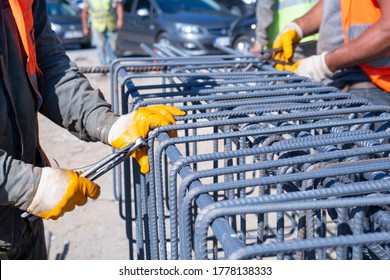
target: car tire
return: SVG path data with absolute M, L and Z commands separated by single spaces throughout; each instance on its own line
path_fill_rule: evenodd
M 249 55 L 251 54 L 251 50 L 253 45 L 252 41 L 250 37 L 246 35 L 242 35 L 235 39 L 232 45 L 232 48 L 238 52 L 244 55 Z
M 168 34 L 164 32 L 159 34 L 156 40 L 156 43 L 163 47 L 170 45 L 171 45 L 170 40 L 169 42 Z

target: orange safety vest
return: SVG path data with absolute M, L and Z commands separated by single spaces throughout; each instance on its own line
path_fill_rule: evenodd
M 381 17 L 381 10 L 376 0 L 341 0 L 340 2 L 341 8 L 342 22 L 344 37 L 345 44 L 357 38 L 368 28 L 377 22 L 378 22 Z M 373 83 L 386 91 L 390 92 L 390 52 L 387 56 L 365 64 L 361 64 L 360 66 L 368 75 Z
M 37 75 L 41 73 L 37 63 L 35 46 L 34 29 L 34 22 L 32 10 L 32 7 L 34 0 L 9 0 L 9 2 L 16 24 L 25 52 L 27 55 L 27 72 L 31 83 L 36 93 L 39 93 L 37 79 Z

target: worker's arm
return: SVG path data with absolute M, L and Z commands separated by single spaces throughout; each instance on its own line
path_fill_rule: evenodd
M 117 22 L 116 25 L 117 29 L 121 29 L 123 26 L 123 18 L 124 10 L 123 3 L 118 1 L 117 0 L 116 7 Z
M 337 70 L 370 62 L 385 56 L 389 55 L 390 43 L 390 2 L 385 0 L 378 0 L 378 4 L 380 5 L 382 15 L 379 21 L 371 26 L 366 30 L 356 39 L 330 52 L 325 52 L 321 54 L 303 59 L 297 62 L 293 65 L 291 70 L 295 71 L 299 75 L 305 76 L 315 81 L 320 81 L 332 77 L 333 73 Z
M 38 65 L 42 73 L 39 77 L 38 82 L 43 101 L 40 111 L 58 124 L 65 127 L 85 140 L 97 140 L 101 137 L 108 137 L 108 128 L 106 133 L 97 130 L 95 120 L 99 121 L 99 114 L 110 113 L 111 115 L 106 114 L 100 118 L 107 118 L 108 123 L 112 125 L 119 117 L 110 112 L 110 106 L 98 93 L 92 89 L 87 80 L 69 60 L 56 34 L 52 30 L 47 15 L 46 0 L 36 0 L 33 5 L 34 29 Z M 4 151 L 0 149 L 0 205 L 9 205 L 24 210 L 29 210 L 32 214 L 47 218 L 58 218 L 66 211 L 70 211 L 77 205 L 81 205 L 86 202 L 88 197 L 97 198 L 98 194 L 98 187 L 91 182 L 80 178 L 75 173 L 66 171 L 62 169 L 40 168 L 15 159 Z
M 274 17 L 274 10 L 275 0 L 263 0 L 261 1 L 257 1 L 256 8 L 256 39 L 255 43 L 254 48 L 251 52 L 255 53 L 261 50 L 262 48 L 267 46 L 269 42 L 268 39 L 267 29 L 269 28 L 273 21 Z
M 366 63 L 380 58 L 386 55 L 389 55 L 390 45 L 390 1 L 384 0 L 378 0 L 378 4 L 380 5 L 382 15 L 380 20 L 375 24 L 370 27 L 356 39 L 341 47 L 333 51 L 326 54 L 325 59 L 326 63 L 331 71 L 335 71 L 343 68 Z
M 323 8 L 323 0 L 320 0 L 315 6 L 304 15 L 297 19 L 293 21 L 298 24 L 302 30 L 302 38 L 311 35 L 318 33 L 321 23 Z
M 51 26 L 46 12 L 46 3 L 42 0 L 36 0 L 33 7 L 35 36 L 37 59 L 39 67 L 42 73 L 39 78 L 39 88 L 43 102 L 40 108 L 40 112 L 52 121 L 58 125 L 65 128 L 80 139 L 86 141 L 100 141 L 107 144 L 108 128 L 120 117 L 111 112 L 111 105 L 105 101 L 103 94 L 98 90 L 93 89 L 87 78 L 81 73 L 75 63 L 71 62 L 55 32 L 51 30 Z
M 104 99 L 100 92 L 93 90 L 88 81 L 69 60 L 64 51 L 56 34 L 51 30 L 46 11 L 45 0 L 35 0 L 33 7 L 35 23 L 35 33 L 38 64 L 42 72 L 39 82 L 39 86 L 43 101 L 41 108 L 42 113 L 56 123 L 64 127 L 86 141 L 101 141 L 116 147 L 122 147 L 132 142 L 140 136 L 145 137 L 150 130 L 156 127 L 174 123 L 174 115 L 181 115 L 185 113 L 175 108 L 169 109 L 164 106 L 158 106 L 154 108 L 138 110 L 132 114 L 120 116 L 114 114 L 110 109 L 110 105 Z M 88 198 L 96 199 L 99 195 L 99 187 L 90 181 L 80 177 L 77 173 L 58 168 L 40 168 L 15 159 L 0 149 L 0 205 L 10 205 L 47 219 L 56 219 L 68 211 L 72 211 L 74 207 L 85 204 Z M 146 161 L 145 153 L 139 153 L 137 160 Z
M 82 29 L 85 36 L 87 36 L 89 34 L 88 21 L 88 17 L 89 5 L 87 0 L 84 0 L 84 6 L 82 10 L 81 18 L 82 22 Z
M 63 169 L 46 167 L 42 168 L 27 164 L 19 160 L 15 160 L 4 151 L 0 149 L 0 205 L 5 206 L 13 206 L 34 215 L 47 219 L 57 219 L 62 216 L 65 212 L 71 211 L 77 206 L 81 206 L 85 204 L 89 198 L 96 199 L 100 193 L 100 187 L 94 183 L 84 178 L 80 177 L 78 173 Z
M 318 32 L 321 24 L 323 5 L 323 0 L 320 0 L 316 5 L 303 16 L 287 24 L 280 33 L 275 40 L 273 44 L 273 49 L 280 49 L 280 51 L 274 52 L 273 57 L 276 60 L 282 61 L 288 63 L 293 63 L 293 57 L 296 47 L 302 38 L 306 36 L 314 34 Z M 276 69 L 281 70 L 293 70 L 290 66 L 283 63 L 279 64 L 274 65 Z
M 33 165 L 27 164 L 19 160 L 15 160 L 4 151 L 0 149 L 0 205 L 11 205 L 24 210 L 29 206 L 36 191 L 41 173 L 39 168 L 35 168 Z
M 36 35 L 38 64 L 43 73 L 40 82 L 40 90 L 43 100 L 40 112 L 57 124 L 65 128 L 83 141 L 99 141 L 111 145 L 115 148 L 121 148 L 133 142 L 139 136 L 145 138 L 150 129 L 160 126 L 174 123 L 173 116 L 185 114 L 179 110 L 168 109 L 163 106 L 142 111 L 142 115 L 136 113 L 123 116 L 118 116 L 111 111 L 110 104 L 105 101 L 101 92 L 92 88 L 86 77 L 82 75 L 74 63 L 70 62 L 56 35 L 51 29 L 45 13 L 43 17 L 37 18 L 35 31 Z M 136 153 L 137 160 L 144 162 L 146 153 L 145 149 Z M 122 137 L 119 145 L 116 138 L 132 130 L 131 136 Z M 37 6 L 34 14 L 46 9 Z M 43 0 L 37 0 L 36 3 L 43 3 Z M 109 131 L 112 137 L 109 141 Z M 142 116 L 137 118 L 134 116 Z
M 27 164 L 19 160 L 15 160 L 4 151 L 0 149 L 0 205 L 10 205 L 45 219 L 57 219 L 62 216 L 65 212 L 71 211 L 77 206 L 81 206 L 85 204 L 89 198 L 96 199 L 100 193 L 100 187 L 94 183 L 80 176 L 79 173 L 59 168 L 52 168 L 48 167 L 42 168 Z M 139 137 L 146 139 L 150 130 L 160 126 L 175 124 L 174 116 L 180 116 L 186 114 L 182 111 L 172 106 L 157 105 L 139 109 L 131 114 L 121 115 L 113 125 L 106 127 L 109 129 L 108 138 L 108 143 L 117 149 L 121 149 L 134 142 Z M 141 172 L 145 173 L 149 172 L 149 164 L 147 156 L 147 147 L 137 151 L 132 155 L 138 162 L 141 168 Z M 176 132 L 172 131 L 168 133 L 171 137 L 176 137 Z

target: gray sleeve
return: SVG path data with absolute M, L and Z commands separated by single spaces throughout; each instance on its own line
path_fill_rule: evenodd
M 0 166 L 1 170 L 0 175 L 0 205 L 11 205 L 25 211 L 31 203 L 34 196 L 40 180 L 41 168 L 35 167 L 29 164 L 27 164 L 19 160 L 15 160 L 4 151 L 0 149 Z
M 33 9 L 35 24 L 35 32 L 37 59 L 39 68 L 42 72 L 39 82 L 39 88 L 43 101 L 40 112 L 54 122 L 68 130 L 79 138 L 86 141 L 100 141 L 107 143 L 108 130 L 118 117 L 111 110 L 110 104 L 104 100 L 102 93 L 98 90 L 94 90 L 85 76 L 80 72 L 78 68 L 67 56 L 55 32 L 51 30 L 51 25 L 47 15 L 47 10 L 45 1 L 41 0 L 36 0 Z
M 275 0 L 259 0 L 257 1 L 256 10 L 256 41 L 262 45 L 263 46 L 267 46 L 269 42 L 268 43 L 267 29 L 269 28 L 273 21 Z

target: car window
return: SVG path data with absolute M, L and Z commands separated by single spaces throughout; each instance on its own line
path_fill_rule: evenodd
M 136 7 L 136 11 L 140 9 L 145 9 L 149 10 L 150 4 L 150 0 L 139 0 Z
M 76 11 L 69 6 L 63 3 L 50 3 L 49 1 L 48 6 L 48 15 L 51 16 L 75 16 L 77 15 Z
M 169 1 L 165 0 L 158 0 L 156 1 L 163 12 L 167 13 L 190 12 L 214 11 L 218 11 L 222 10 L 221 6 L 219 4 L 212 0 L 173 0 Z
M 132 10 L 133 2 L 134 4 L 135 0 L 127 0 L 123 2 L 125 3 L 123 5 L 124 9 L 124 12 L 126 12 L 130 13 Z

